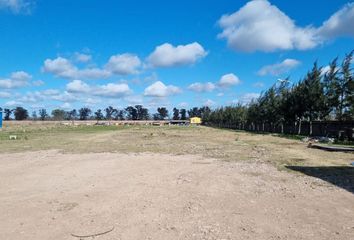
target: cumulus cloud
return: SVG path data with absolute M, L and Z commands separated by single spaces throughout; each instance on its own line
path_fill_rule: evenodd
M 194 83 L 188 86 L 188 89 L 192 91 L 199 92 L 209 92 L 213 91 L 216 87 L 215 84 L 214 84 L 210 82 L 204 83 L 197 82 L 195 83 Z
M 79 69 L 74 65 L 68 59 L 61 57 L 59 57 L 55 59 L 46 59 L 44 63 L 44 65 L 42 69 L 44 72 L 51 73 L 59 77 L 70 79 L 79 78 L 88 79 L 107 78 L 111 76 L 110 72 L 104 69 L 96 68 L 91 68 Z
M 11 96 L 12 95 L 8 92 L 6 92 L 0 91 L 0 98 L 10 98 Z
M 206 56 L 208 54 L 199 43 L 195 42 L 190 44 L 174 46 L 168 43 L 163 44 L 155 48 L 154 52 L 151 53 L 147 59 L 148 66 L 153 67 L 170 67 L 177 66 L 194 64 L 198 60 Z
M 291 70 L 295 68 L 301 64 L 301 62 L 297 60 L 293 59 L 285 59 L 285 60 L 279 63 L 274 64 L 265 66 L 260 69 L 257 74 L 261 76 L 269 75 L 278 76 L 282 74 L 287 73 Z
M 217 36 L 222 39 L 226 39 L 229 47 L 237 51 L 252 52 L 256 51 L 273 52 L 279 50 L 305 50 L 313 48 L 327 41 L 336 37 L 347 36 L 354 37 L 354 3 L 348 3 L 343 8 L 336 12 L 318 28 L 311 26 L 304 26 L 306 27 L 297 26 L 293 20 L 283 12 L 267 0 L 254 0 L 249 2 L 237 11 L 231 14 L 223 15 L 218 22 L 223 31 Z
M 329 39 L 342 36 L 349 36 L 354 37 L 354 3 L 348 3 L 341 9 L 335 13 L 326 21 L 323 24 L 318 30 L 318 34 L 324 38 L 324 39 L 328 38 Z
M 34 86 L 41 86 L 45 84 L 44 81 L 40 80 L 35 80 L 37 81 L 33 81 L 32 84 Z
M 144 92 L 144 96 L 155 97 L 165 97 L 177 94 L 181 92 L 181 89 L 175 86 L 171 85 L 166 86 L 165 84 L 160 81 L 157 81 L 146 88 Z
M 131 93 L 131 89 L 129 87 L 126 83 L 114 84 L 116 83 L 110 83 L 106 85 L 102 85 L 98 86 L 93 94 L 97 96 L 108 97 L 119 97 L 117 98 L 123 97 Z
M 74 54 L 75 60 L 76 61 L 82 63 L 86 63 L 92 60 L 92 56 L 91 55 L 77 52 Z
M 23 14 L 27 14 L 31 13 L 32 8 L 34 4 L 34 1 L 32 0 L 0 0 L 0 9 L 7 9 L 12 12 L 16 14 L 23 13 Z
M 139 58 L 135 55 L 131 54 L 120 54 L 122 55 L 117 55 L 111 56 L 108 62 L 105 67 L 107 70 L 114 74 L 123 75 L 134 74 L 138 72 L 137 69 L 141 66 L 141 62 Z
M 0 88 L 10 89 L 17 88 L 25 87 L 25 86 L 29 85 L 29 82 L 32 78 L 33 77 L 29 74 L 23 71 L 19 71 L 17 72 L 13 72 L 10 76 L 9 78 L 0 79 Z
M 49 97 L 51 98 L 49 99 L 62 102 L 75 102 L 80 100 L 79 97 L 72 93 L 67 92 L 69 91 L 64 91 L 64 92 L 57 95 L 53 95 Z
M 303 28 L 296 26 L 293 20 L 275 6 L 270 4 L 267 0 L 255 0 L 249 2 L 239 10 L 232 14 L 222 16 L 219 21 L 219 25 L 224 30 L 218 36 L 227 40 L 229 47 L 236 50 L 248 52 L 258 51 L 257 50 L 269 52 L 280 50 L 299 49 L 303 50 L 312 48 L 316 46 L 315 29 L 308 27 Z
M 4 104 L 4 106 L 9 107 L 17 107 L 23 105 L 23 102 L 19 101 L 12 100 L 7 102 Z
M 217 105 L 215 104 L 217 103 L 212 100 L 208 99 L 208 100 L 204 102 L 204 106 L 213 107 L 211 106 Z
M 66 88 L 68 92 L 73 93 L 89 93 L 91 89 L 89 85 L 84 82 L 80 80 L 74 80 L 66 85 Z
M 138 72 L 137 70 L 141 65 L 141 61 L 137 56 L 130 54 L 123 54 L 111 56 L 104 68 L 100 68 L 94 67 L 95 68 L 88 67 L 80 69 L 76 66 L 68 59 L 60 57 L 53 59 L 46 59 L 42 68 L 43 72 L 54 74 L 55 76 L 64 78 L 69 79 L 103 79 L 111 77 L 113 75 L 123 75 L 134 74 Z M 88 60 L 92 56 L 86 55 L 79 55 L 81 62 Z
M 61 109 L 68 110 L 72 109 L 72 105 L 70 103 L 66 102 L 64 103 L 60 106 Z
M 120 98 L 125 96 L 131 93 L 131 89 L 129 87 L 126 83 L 114 84 L 116 83 L 109 83 L 105 85 L 103 85 L 91 86 L 84 82 L 80 80 L 75 80 L 67 84 L 66 88 L 69 93 L 74 93 L 85 94 L 93 96 L 97 96 L 113 98 Z
M 240 84 L 241 82 L 238 77 L 234 74 L 233 73 L 229 73 L 222 76 L 218 83 L 217 83 L 219 87 L 226 88 L 236 85 Z

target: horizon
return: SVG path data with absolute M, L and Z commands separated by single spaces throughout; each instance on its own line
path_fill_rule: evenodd
M 291 2 L 259 0 L 239 2 L 219 1 L 197 1 L 190 3 L 186 0 L 168 4 L 162 1 L 147 2 L 95 1 L 62 1 L 18 0 L 10 1 L 0 0 L 0 19 L 2 23 L 0 43 L 0 108 L 24 107 L 30 112 L 45 108 L 49 112 L 54 109 L 68 110 L 88 107 L 96 110 L 112 106 L 119 109 L 129 106 L 142 105 L 154 113 L 157 107 L 166 107 L 171 115 L 173 107 L 186 109 L 205 106 L 212 108 L 228 105 L 245 104 L 256 98 L 280 79 L 289 78 L 294 83 L 300 80 L 311 68 L 315 61 L 326 70 L 329 62 L 338 57 L 341 62 L 345 55 L 354 49 L 354 2 L 341 0 L 332 2 L 304 1 Z

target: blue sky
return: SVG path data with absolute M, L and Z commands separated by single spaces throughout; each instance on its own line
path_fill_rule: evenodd
M 268 1 L 264 0 L 246 1 L 212 0 L 144 1 L 50 0 L 0 0 L 0 107 L 24 106 L 30 110 L 62 108 L 66 110 L 86 106 L 96 109 L 111 105 L 118 108 L 140 103 L 154 110 L 159 106 L 186 108 L 205 105 L 213 107 L 238 103 L 245 103 L 276 82 L 278 78 L 290 77 L 293 82 L 298 81 L 317 59 L 324 68 L 336 55 L 340 57 L 354 49 L 354 3 L 340 0 L 332 1 Z

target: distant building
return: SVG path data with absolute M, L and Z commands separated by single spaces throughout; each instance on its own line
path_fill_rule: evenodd
M 193 124 L 197 124 L 197 125 L 202 123 L 202 122 L 201 118 L 197 117 L 194 117 L 190 118 L 190 123 Z

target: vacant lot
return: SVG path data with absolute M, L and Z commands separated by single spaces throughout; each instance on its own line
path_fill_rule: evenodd
M 332 153 L 308 148 L 299 141 L 268 135 L 261 135 L 202 127 L 116 127 L 90 126 L 74 127 L 48 125 L 44 126 L 11 126 L 0 133 L 0 220 L 1 226 L 0 239 L 81 239 L 72 235 L 89 235 L 109 232 L 94 239 L 354 239 L 354 169 L 348 165 L 354 160 L 354 154 Z M 16 135 L 17 140 L 9 140 L 9 135 Z

